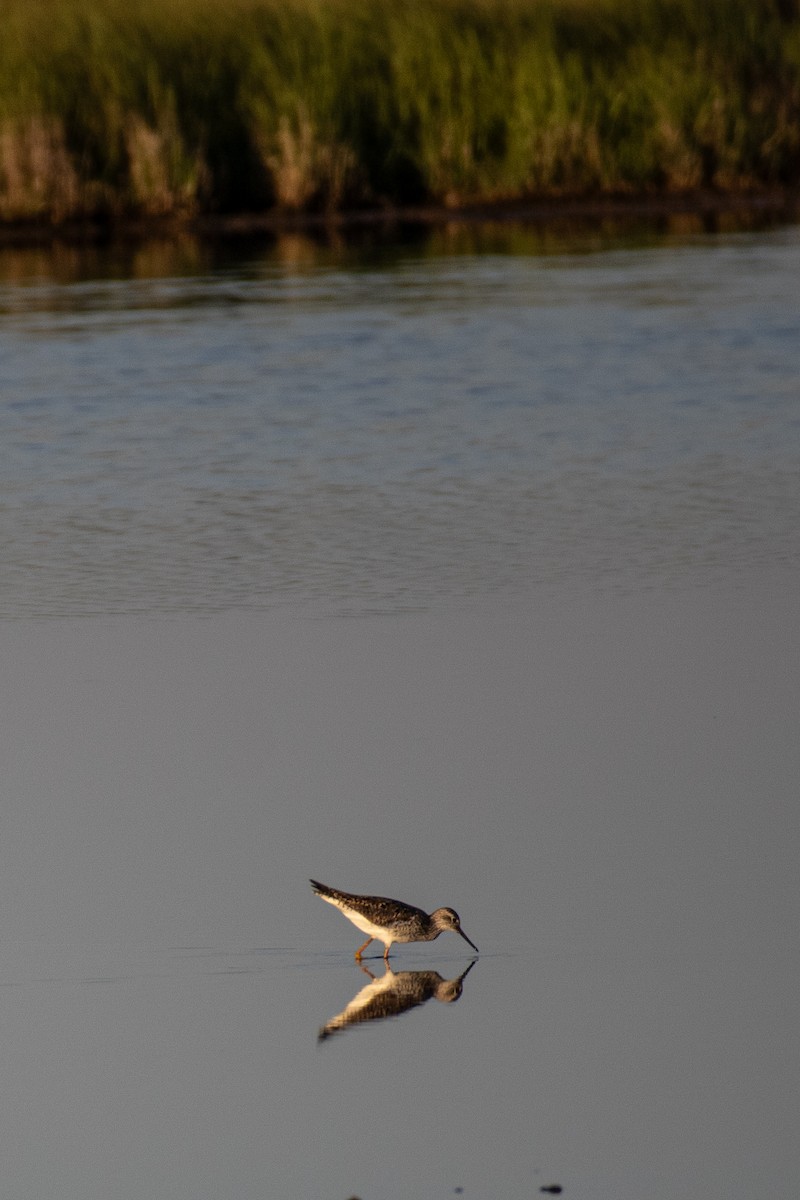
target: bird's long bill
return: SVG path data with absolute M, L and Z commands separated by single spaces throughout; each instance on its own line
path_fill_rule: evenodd
M 459 928 L 458 931 L 464 940 L 474 949 L 476 953 L 479 953 L 477 946 L 469 939 L 462 929 Z

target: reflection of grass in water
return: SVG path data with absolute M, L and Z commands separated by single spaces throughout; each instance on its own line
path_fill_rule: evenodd
M 771 182 L 796 182 L 800 173 L 800 15 L 797 0 L 507 0 L 200 0 L 5 0 L 0 48 L 0 217 L 46 217 L 127 212 L 158 215 L 202 210 L 329 209 L 362 203 L 434 201 L 452 204 L 533 196 L 683 190 L 702 186 L 740 189 Z

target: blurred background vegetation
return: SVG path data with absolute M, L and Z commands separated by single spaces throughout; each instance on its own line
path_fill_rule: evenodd
M 6 221 L 320 210 L 433 203 L 449 206 L 563 196 L 686 193 L 700 188 L 742 192 L 800 182 L 800 0 L 168 0 L 4 0 L 0 38 L 0 218 Z

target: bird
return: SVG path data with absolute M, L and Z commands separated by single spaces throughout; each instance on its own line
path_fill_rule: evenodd
M 395 943 L 405 943 L 417 941 L 432 941 L 442 932 L 451 930 L 457 933 L 478 953 L 478 949 L 462 930 L 458 914 L 450 907 L 439 908 L 429 915 L 419 908 L 386 897 L 355 895 L 326 886 L 314 880 L 310 880 L 314 892 L 324 900 L 336 907 L 360 930 L 369 935 L 366 942 L 355 952 L 355 960 L 360 963 L 362 954 L 373 939 L 384 943 L 384 960 L 388 960 L 390 948 Z

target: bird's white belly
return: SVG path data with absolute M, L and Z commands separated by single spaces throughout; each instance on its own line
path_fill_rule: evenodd
M 386 943 L 391 940 L 385 927 L 376 925 L 366 917 L 359 913 L 342 909 L 343 913 L 356 927 L 367 935 L 375 939 L 380 940 Z
M 379 940 L 388 945 L 393 939 L 384 926 L 375 925 L 369 918 L 354 910 L 346 907 L 334 899 L 322 896 L 341 911 L 353 925 L 370 937 Z

